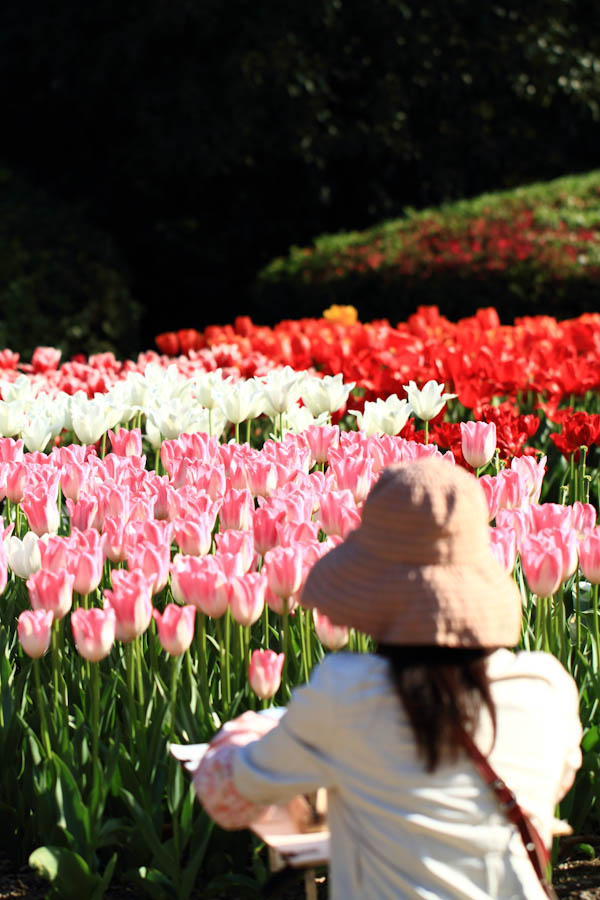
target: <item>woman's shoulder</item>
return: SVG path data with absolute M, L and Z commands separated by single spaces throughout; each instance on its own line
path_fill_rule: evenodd
M 577 696 L 577 690 L 575 682 L 559 660 L 550 653 L 539 651 L 528 651 L 524 650 L 515 652 L 502 648 L 490 654 L 487 667 L 488 674 L 492 682 L 501 682 L 507 679 L 530 679 L 534 681 L 542 680 L 556 690 Z
M 329 692 L 348 696 L 352 689 L 373 690 L 387 684 L 388 661 L 376 654 L 368 653 L 337 652 L 327 654 L 313 671 L 310 682 L 316 687 L 326 688 Z

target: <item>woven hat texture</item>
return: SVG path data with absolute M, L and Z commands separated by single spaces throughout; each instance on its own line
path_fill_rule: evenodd
M 442 460 L 429 459 L 387 467 L 371 490 L 365 502 L 360 526 L 312 567 L 303 590 L 301 602 L 306 607 L 316 607 L 335 624 L 353 627 L 387 644 L 480 647 L 514 646 L 519 640 L 522 614 L 521 596 L 513 580 L 496 561 L 490 548 L 487 503 L 475 476 Z

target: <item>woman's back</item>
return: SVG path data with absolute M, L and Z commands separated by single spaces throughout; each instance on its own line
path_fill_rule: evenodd
M 424 898 L 478 900 L 491 897 L 544 898 L 519 836 L 465 754 L 455 762 L 444 761 L 430 774 L 417 754 L 413 732 L 391 681 L 388 661 L 376 655 L 337 654 L 328 657 L 315 671 L 310 684 L 298 690 L 279 726 L 262 740 L 237 751 L 234 766 L 235 785 L 246 798 L 263 803 L 285 802 L 296 792 L 307 792 L 321 785 L 329 788 L 329 815 L 332 835 L 331 898 Z M 580 762 L 578 704 L 574 683 L 554 658 L 542 653 L 518 653 L 500 649 L 489 656 L 488 669 L 497 718 L 497 734 L 489 761 L 516 794 L 521 805 L 535 816 L 542 835 L 549 838 L 555 802 L 562 796 Z M 487 713 L 482 713 L 476 741 L 486 755 L 492 743 L 492 730 Z

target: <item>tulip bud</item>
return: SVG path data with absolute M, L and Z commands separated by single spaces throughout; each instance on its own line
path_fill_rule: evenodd
M 19 616 L 17 628 L 19 641 L 25 653 L 32 658 L 41 658 L 50 646 L 52 622 L 54 617 L 51 610 L 39 609 L 23 611 Z
M 349 637 L 349 632 L 347 627 L 334 625 L 325 614 L 320 613 L 316 608 L 313 608 L 313 618 L 317 635 L 322 644 L 330 650 L 339 650 L 348 643 Z
M 116 615 L 114 609 L 104 609 L 94 608 L 87 610 L 80 607 L 71 614 L 71 624 L 74 641 L 79 654 L 89 661 L 96 662 L 104 658 L 109 654 L 114 642 L 116 634 Z
M 196 607 L 190 604 L 181 607 L 176 604 L 167 604 L 162 615 L 157 609 L 153 609 L 153 616 L 157 624 L 159 639 L 162 647 L 170 655 L 177 656 L 183 653 L 190 647 L 194 634 L 194 627 Z
M 27 579 L 26 585 L 28 589 L 31 604 L 34 610 L 42 609 L 51 611 L 56 619 L 63 618 L 71 608 L 74 576 L 64 570 L 56 573 L 41 569 Z
M 270 650 L 253 650 L 249 668 L 249 682 L 252 689 L 260 699 L 266 699 L 273 696 L 279 688 L 285 655 L 284 653 L 278 654 Z
M 474 468 L 480 468 L 487 465 L 493 457 L 496 447 L 496 426 L 494 422 L 488 423 L 479 421 L 477 422 L 464 422 L 460 424 L 462 453 L 466 461 Z

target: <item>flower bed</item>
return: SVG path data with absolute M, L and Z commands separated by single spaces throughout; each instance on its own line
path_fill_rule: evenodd
M 202 345 L 174 359 L 149 353 L 133 364 L 106 356 L 64 364 L 47 348 L 38 350 L 26 373 L 5 350 L 0 413 L 0 476 L 4 537 L 0 544 L 0 669 L 3 850 L 30 857 L 60 896 L 100 896 L 112 880 L 128 881 L 140 895 L 188 897 L 196 885 L 252 896 L 265 868 L 246 835 L 229 835 L 213 827 L 195 801 L 181 770 L 166 754 L 167 740 L 203 742 L 226 720 L 246 709 L 285 701 L 325 652 L 369 650 L 372 642 L 362 634 L 332 627 L 324 616 L 308 614 L 297 601 L 310 565 L 358 524 L 365 495 L 386 465 L 434 455 L 477 472 L 489 503 L 491 547 L 519 584 L 523 599 L 522 646 L 550 650 L 577 678 L 582 698 L 584 766 L 560 810 L 577 831 L 598 825 L 598 695 L 600 532 L 596 525 L 598 485 L 597 316 L 565 323 L 532 319 L 504 329 L 490 310 L 455 325 L 425 309 L 404 326 L 319 321 L 282 324 L 272 331 L 238 321 L 235 329 L 205 330 Z M 351 349 L 363 342 L 365 375 L 356 386 L 344 371 L 330 375 L 316 356 L 353 364 Z M 282 353 L 302 353 L 309 372 L 280 367 Z M 376 380 L 393 370 L 399 393 L 376 389 Z M 87 387 L 80 393 L 60 392 L 74 376 Z M 89 397 L 98 372 L 104 380 L 101 393 Z M 227 374 L 217 368 L 221 354 L 229 354 Z M 261 375 L 243 378 L 250 359 Z

